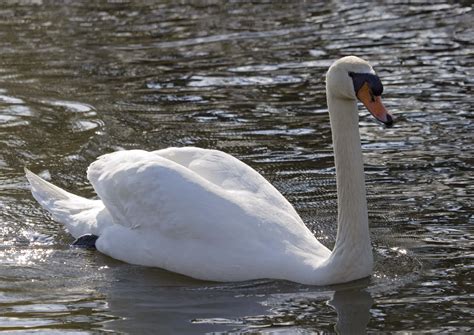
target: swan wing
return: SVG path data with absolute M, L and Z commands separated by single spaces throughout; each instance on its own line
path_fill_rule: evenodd
M 280 208 L 293 216 L 298 221 L 302 221 L 294 208 L 280 192 L 260 174 L 248 165 L 229 154 L 218 150 L 205 149 L 194 147 L 184 147 L 182 148 L 170 148 L 154 151 L 153 153 L 173 161 L 187 168 L 206 180 L 216 185 L 229 192 L 247 192 L 261 199 L 264 199 L 275 206 Z
M 87 176 L 102 201 L 113 217 L 116 223 L 132 229 L 144 229 L 148 227 L 162 228 L 166 225 L 172 225 L 184 220 L 184 216 L 198 207 L 199 203 L 212 194 L 213 192 L 202 178 L 177 163 L 149 152 L 138 150 L 129 150 L 127 151 L 120 151 L 104 155 L 90 165 L 87 172 Z
M 116 223 L 134 229 L 155 229 L 160 234 L 181 238 L 187 235 L 192 238 L 199 235 L 220 234 L 221 237 L 248 229 L 249 235 L 266 226 L 284 230 L 296 229 L 295 225 L 302 229 L 307 229 L 302 221 L 291 206 L 278 197 L 279 193 L 262 177 L 258 173 L 241 163 L 240 168 L 243 178 L 231 170 L 233 164 L 239 167 L 238 160 L 233 161 L 229 155 L 223 156 L 213 153 L 205 158 L 188 159 L 190 168 L 166 157 L 169 152 L 164 155 L 140 150 L 117 151 L 103 156 L 89 166 L 88 177 L 97 193 Z M 238 178 L 242 179 L 243 185 L 238 186 Z M 219 166 L 213 168 L 211 162 Z M 205 171 L 204 165 L 210 170 Z M 220 168 L 221 172 L 214 175 Z M 292 211 L 287 211 L 288 205 Z M 219 156 L 226 159 L 219 160 Z M 251 178 L 257 179 L 252 182 Z

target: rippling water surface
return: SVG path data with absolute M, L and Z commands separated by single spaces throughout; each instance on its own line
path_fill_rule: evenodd
M 89 333 L 107 330 L 138 333 L 185 333 L 222 332 L 285 333 L 389 331 L 473 331 L 472 285 L 474 124 L 473 115 L 473 13 L 470 1 L 364 2 L 340 1 L 270 3 L 224 2 L 95 2 L 69 1 L 63 4 L 38 0 L 2 2 L 0 12 L 0 330 Z M 95 252 L 70 248 L 71 236 L 34 203 L 22 170 L 25 165 L 58 185 L 82 196 L 95 196 L 85 176 L 86 167 L 100 154 L 124 148 L 158 149 L 173 146 L 193 145 L 224 150 L 243 160 L 269 179 L 294 205 L 312 231 L 328 248 L 333 246 L 336 229 L 336 190 L 329 122 L 325 104 L 324 73 L 335 59 L 350 54 L 364 57 L 374 65 L 385 85 L 385 103 L 398 120 L 394 127 L 386 130 L 361 110 L 360 127 L 365 161 L 371 231 L 377 270 L 370 279 L 344 285 L 320 288 L 270 280 L 223 284 L 199 282 L 158 269 L 150 269 L 121 263 Z

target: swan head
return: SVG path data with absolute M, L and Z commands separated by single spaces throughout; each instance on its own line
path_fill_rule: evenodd
M 334 98 L 348 100 L 357 100 L 361 101 L 373 116 L 378 120 L 388 126 L 393 125 L 393 119 L 384 106 L 381 100 L 381 95 L 383 91 L 383 86 L 379 78 L 372 67 L 367 61 L 355 56 L 348 56 L 340 59 L 333 63 L 327 72 L 326 79 L 327 94 Z

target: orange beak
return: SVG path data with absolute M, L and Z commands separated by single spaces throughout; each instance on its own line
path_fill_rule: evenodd
M 365 106 L 372 115 L 379 121 L 383 123 L 388 126 L 390 126 L 393 124 L 393 120 L 392 116 L 388 112 L 382 102 L 380 96 L 374 96 L 370 89 L 369 85 L 366 81 L 356 94 L 358 98 Z

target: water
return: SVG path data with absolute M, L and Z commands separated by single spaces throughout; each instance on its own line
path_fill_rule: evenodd
M 474 121 L 473 116 L 473 14 L 470 1 L 405 3 L 300 2 L 251 4 L 244 2 L 176 2 L 115 1 L 96 3 L 71 1 L 64 5 L 38 0 L 4 2 L 0 9 L 0 329 L 23 332 L 92 333 L 107 331 L 131 333 L 200 333 L 209 332 L 286 333 L 390 331 L 441 331 L 468 332 L 473 330 L 472 286 Z M 23 174 L 24 165 L 72 192 L 92 198 L 94 193 L 85 176 L 86 167 L 100 154 L 123 148 L 153 149 L 189 145 L 220 149 L 239 157 L 269 179 L 294 205 L 314 234 L 330 248 L 335 240 L 336 193 L 329 121 L 325 106 L 324 75 L 331 62 L 348 53 L 364 57 L 374 65 L 385 86 L 384 102 L 397 119 L 395 127 L 385 130 L 361 109 L 360 128 L 365 159 L 370 222 L 377 267 L 372 278 L 343 285 L 319 288 L 272 280 L 224 284 L 200 282 L 158 269 L 150 269 L 121 263 L 95 252 L 70 248 L 71 236 L 34 203 Z

